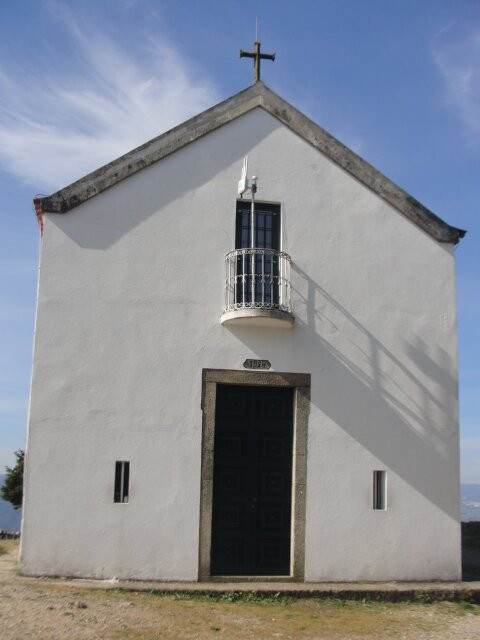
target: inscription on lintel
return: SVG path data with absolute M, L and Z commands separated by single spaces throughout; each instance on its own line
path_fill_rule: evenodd
M 270 361 L 266 360 L 254 359 L 246 359 L 244 363 L 243 364 L 244 368 L 251 369 L 261 369 L 265 370 L 271 368 L 271 364 Z

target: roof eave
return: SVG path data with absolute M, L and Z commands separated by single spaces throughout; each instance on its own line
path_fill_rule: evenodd
M 253 85 L 98 169 L 77 181 L 49 196 L 39 199 L 43 213 L 65 213 L 119 182 L 257 107 L 262 107 L 286 126 L 374 192 L 439 242 L 457 244 L 467 231 L 450 226 L 342 143 L 271 90 L 261 81 Z

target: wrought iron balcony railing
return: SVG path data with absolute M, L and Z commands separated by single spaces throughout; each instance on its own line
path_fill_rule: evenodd
M 265 248 L 245 248 L 235 250 L 228 253 L 225 258 L 226 271 L 225 280 L 225 306 L 224 313 L 250 309 L 267 310 L 275 310 L 291 315 L 290 300 L 290 269 L 291 259 L 289 255 L 284 252 Z

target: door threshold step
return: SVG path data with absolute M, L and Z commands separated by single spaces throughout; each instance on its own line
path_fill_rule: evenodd
M 70 578 L 49 578 L 19 577 L 20 581 L 61 583 L 67 586 L 96 589 L 113 589 L 129 592 L 147 592 L 167 595 L 179 594 L 195 596 L 202 595 L 221 598 L 223 594 L 235 594 L 240 601 L 243 594 L 255 594 L 260 597 L 329 598 L 348 600 L 407 601 L 420 602 L 445 601 L 466 601 L 480 604 L 480 581 L 474 582 L 449 581 L 399 582 L 394 581 L 384 582 L 287 582 L 283 581 L 261 582 L 203 582 L 120 580 L 115 579 L 109 580 Z

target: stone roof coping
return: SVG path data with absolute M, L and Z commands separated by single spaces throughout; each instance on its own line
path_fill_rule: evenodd
M 46 197 L 34 199 L 37 215 L 39 210 L 45 213 L 65 213 L 123 180 L 233 120 L 258 107 L 262 108 L 367 187 L 439 242 L 457 244 L 467 231 L 450 226 L 354 152 L 267 87 L 263 82 L 259 81 L 253 85 L 142 145 L 51 195 Z

